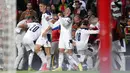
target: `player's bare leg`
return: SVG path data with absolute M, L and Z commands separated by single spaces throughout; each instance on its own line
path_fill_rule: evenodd
M 28 53 L 29 54 L 28 57 L 28 64 L 29 68 L 28 66 L 28 71 L 32 71 L 33 69 L 32 68 L 32 64 L 34 53 L 32 50 L 29 50 Z
M 47 68 L 50 69 L 51 57 L 50 51 L 50 47 L 45 47 L 46 56 L 47 62 Z
M 64 57 L 63 53 L 64 55 L 64 49 L 62 47 L 59 51 L 59 62 L 58 60 L 59 64 L 58 62 L 58 68 L 54 70 L 51 71 L 62 71 L 62 65 Z

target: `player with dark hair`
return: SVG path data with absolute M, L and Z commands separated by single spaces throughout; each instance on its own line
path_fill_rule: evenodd
M 39 6 L 39 8 L 42 13 L 41 24 L 42 24 L 41 33 L 41 34 L 36 42 L 35 51 L 40 58 L 42 62 L 41 68 L 39 70 L 45 71 L 49 69 L 50 68 L 51 56 L 50 52 L 51 44 L 51 26 L 50 19 L 51 21 L 52 17 L 49 12 L 48 14 L 47 12 L 47 4 L 45 3 L 40 3 Z M 41 48 L 43 45 L 45 49 L 44 48 L 46 55 L 45 57 L 45 55 Z
M 62 67 L 64 56 L 65 50 L 67 52 L 68 60 L 75 64 L 77 67 L 78 65 L 79 70 L 82 71 L 83 70 L 81 65 L 79 61 L 78 60 L 77 56 L 74 54 L 72 48 L 73 50 L 72 41 L 71 43 L 72 38 L 72 34 L 71 36 L 72 30 L 72 21 L 70 17 L 71 11 L 69 8 L 65 9 L 64 16 L 65 17 L 58 18 L 60 19 L 56 22 L 60 24 L 61 28 L 60 32 L 59 45 L 59 64 L 58 62 L 59 65 L 57 69 L 53 70 L 54 71 L 62 71 Z
M 27 18 L 23 20 L 18 23 L 15 29 L 15 33 L 16 37 L 15 38 L 15 42 L 18 53 L 18 54 L 15 61 L 14 68 L 17 69 L 21 70 L 23 65 L 23 61 L 24 51 L 24 47 L 22 46 L 24 46 L 22 42 L 22 40 L 28 28 L 27 29 L 27 24 L 34 21 L 36 19 L 32 16 L 28 16 L 30 17 L 25 17 Z
M 89 69 L 89 70 L 93 68 L 93 62 L 92 57 L 96 52 L 94 48 L 89 46 L 88 40 L 89 41 L 90 34 L 98 34 L 99 32 L 99 30 L 92 30 L 88 27 L 90 26 L 87 20 L 83 20 L 85 21 L 82 21 L 82 23 L 79 29 L 77 29 L 75 36 L 75 41 L 73 43 L 74 47 L 75 45 L 78 53 L 81 57 L 80 59 L 82 63 L 84 60 L 83 56 L 86 57 L 87 57 L 87 66 L 88 64 L 87 69 Z

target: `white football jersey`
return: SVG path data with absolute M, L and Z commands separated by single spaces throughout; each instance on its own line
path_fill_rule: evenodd
M 27 20 L 26 19 L 21 21 L 17 24 L 17 25 L 14 31 L 16 37 L 15 38 L 15 43 L 21 43 L 24 36 L 26 32 L 27 31 L 21 30 L 23 29 L 18 26 L 25 24 L 23 25 L 27 25 L 26 22 Z
M 72 22 L 70 18 L 68 17 L 60 17 L 62 18 L 58 18 L 60 19 L 56 22 L 59 23 L 61 28 L 60 29 L 60 33 L 59 44 L 59 48 L 70 49 L 72 49 L 72 43 L 69 41 L 72 40 L 72 33 L 71 35 L 72 31 Z
M 29 23 L 27 24 L 29 28 L 26 33 L 24 37 L 24 39 L 30 40 L 34 41 L 37 40 L 41 33 L 41 28 L 42 26 L 38 23 L 32 22 L 34 23 Z M 24 40 L 24 41 L 25 41 L 26 40 Z
M 61 27 L 60 36 L 60 38 L 67 39 L 65 40 L 70 39 L 68 40 L 72 39 L 72 34 L 71 36 L 72 28 L 72 22 L 70 18 L 68 17 L 64 17 L 60 18 L 57 22 L 59 22 L 59 23 Z
M 51 26 L 52 30 L 55 30 L 60 28 L 60 24 L 57 20 L 53 25 L 51 22 Z
M 52 15 L 50 15 L 46 13 L 44 13 L 43 15 L 42 13 L 42 18 L 41 22 L 42 26 L 42 30 L 40 31 L 44 32 L 47 28 L 49 26 L 50 26 L 52 25 L 48 22 L 52 19 Z M 47 32 L 50 33 L 51 33 L 51 31 Z
M 75 35 L 75 39 L 77 50 L 82 50 L 87 49 L 87 46 L 90 34 L 98 34 L 99 32 L 99 30 L 90 30 L 86 28 L 81 28 L 77 30 Z
M 15 33 L 21 34 L 19 33 L 23 32 L 25 32 L 21 30 L 23 29 L 18 26 L 25 24 L 23 25 L 27 25 L 26 20 L 27 22 L 26 18 L 25 20 L 20 21 L 17 25 L 15 29 Z

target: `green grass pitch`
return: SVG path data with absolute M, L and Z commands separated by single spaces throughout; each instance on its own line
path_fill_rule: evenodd
M 100 73 L 97 71 L 81 71 L 83 72 L 79 71 L 65 71 L 55 72 L 49 71 L 45 72 L 37 71 L 18 71 L 14 72 L 15 73 Z M 111 73 L 130 73 L 130 71 L 114 71 Z M 13 73 L 13 72 L 4 71 L 0 71 L 0 73 Z
M 100 73 L 97 71 L 81 71 L 83 72 L 79 71 L 66 71 L 54 72 L 50 71 L 46 72 L 41 72 L 37 71 L 33 72 L 32 70 L 32 72 L 24 71 L 19 71 L 16 73 Z M 130 73 L 130 71 L 114 71 L 111 73 Z

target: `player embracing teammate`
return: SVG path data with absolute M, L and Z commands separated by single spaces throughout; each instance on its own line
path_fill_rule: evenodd
M 33 70 L 32 64 L 34 53 L 36 53 L 39 57 L 40 58 L 42 63 L 40 68 L 38 69 L 41 71 L 47 71 L 51 69 L 51 54 L 55 55 L 55 49 L 58 49 L 58 53 L 57 51 L 58 56 L 56 61 L 58 61 L 58 66 L 57 68 L 52 70 L 53 71 L 62 71 L 63 69 L 63 64 L 65 59 L 67 59 L 67 62 L 69 62 L 69 64 L 74 66 L 76 70 L 83 71 L 83 67 L 81 62 L 77 56 L 77 54 L 80 54 L 81 56 L 85 55 L 86 58 L 87 56 L 88 62 L 88 66 L 90 66 L 90 68 L 93 68 L 90 62 L 93 62 L 91 56 L 93 56 L 94 49 L 88 46 L 88 41 L 91 33 L 92 34 L 98 34 L 98 30 L 90 30 L 89 28 L 89 24 L 87 20 L 79 23 L 83 25 L 78 25 L 79 27 L 76 32 L 75 34 L 75 38 L 72 37 L 72 29 L 73 21 L 71 17 L 71 10 L 69 7 L 65 9 L 64 13 L 63 11 L 63 16 L 60 14 L 56 15 L 52 15 L 52 13 L 48 11 L 47 10 L 47 4 L 43 3 L 40 3 L 39 6 L 40 11 L 42 12 L 41 23 L 41 24 L 36 21 L 38 20 L 34 17 L 31 22 L 23 26 L 22 25 L 23 29 L 26 29 L 24 37 L 22 39 L 22 44 L 26 49 L 27 54 L 28 52 L 28 71 Z M 73 49 L 76 47 L 76 49 L 78 52 L 79 53 L 75 53 Z M 43 49 L 42 47 L 44 47 L 44 51 Z M 22 55 L 21 59 L 23 57 Z M 88 57 L 89 56 L 91 57 Z M 84 59 L 83 60 L 84 62 Z

